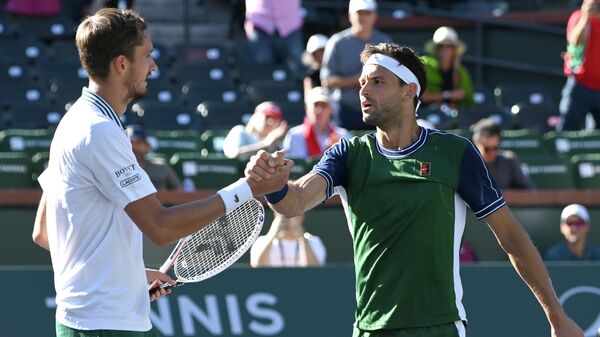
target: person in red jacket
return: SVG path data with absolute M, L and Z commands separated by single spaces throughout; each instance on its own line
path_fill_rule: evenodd
M 584 0 L 580 9 L 572 13 L 567 24 L 567 51 L 565 55 L 564 72 L 568 78 L 563 90 L 560 105 L 561 121 L 557 126 L 557 130 L 580 130 L 585 128 L 586 113 L 592 112 L 597 126 L 600 127 L 600 0 Z

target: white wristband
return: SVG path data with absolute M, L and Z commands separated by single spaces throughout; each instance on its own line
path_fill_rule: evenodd
M 235 209 L 253 198 L 252 192 L 250 187 L 247 182 L 244 178 L 240 178 L 239 180 L 222 189 L 217 192 L 222 199 L 225 205 L 226 214 L 228 214 L 235 210 Z

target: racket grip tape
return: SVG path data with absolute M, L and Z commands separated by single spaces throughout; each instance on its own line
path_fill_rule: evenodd
M 155 286 L 149 289 L 148 291 L 150 295 L 159 289 L 168 290 L 173 288 L 185 284 L 182 282 L 175 282 L 177 283 L 173 285 L 168 283 L 163 283 L 159 285 L 158 284 Z

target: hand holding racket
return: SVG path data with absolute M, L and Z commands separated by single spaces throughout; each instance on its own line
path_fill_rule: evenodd
M 260 233 L 264 220 L 264 209 L 261 203 L 255 199 L 251 199 L 235 209 L 230 213 L 219 218 L 197 232 L 179 240 L 177 244 L 170 255 L 160 268 L 159 271 L 166 273 L 173 267 L 176 278 L 176 285 L 164 283 L 159 286 L 158 279 L 149 285 L 149 293 L 154 293 L 158 287 L 167 290 L 173 287 L 187 283 L 202 281 L 216 275 L 227 268 L 239 259 L 252 245 Z

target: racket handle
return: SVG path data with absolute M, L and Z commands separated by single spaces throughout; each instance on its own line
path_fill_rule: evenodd
M 161 289 L 168 290 L 173 288 L 185 284 L 182 282 L 176 282 L 175 286 L 168 283 L 162 283 L 159 287 L 158 283 L 157 283 L 150 288 L 148 289 L 149 294 L 151 294 L 160 288 Z

